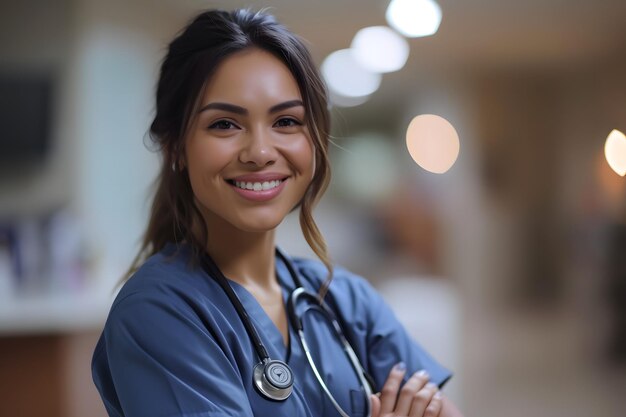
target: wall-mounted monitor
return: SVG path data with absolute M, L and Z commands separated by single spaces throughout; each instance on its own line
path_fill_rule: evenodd
M 51 139 L 53 84 L 51 76 L 38 74 L 9 74 L 0 72 L 0 167 L 14 166 L 23 163 L 30 165 L 39 162 L 44 159 L 50 147 Z

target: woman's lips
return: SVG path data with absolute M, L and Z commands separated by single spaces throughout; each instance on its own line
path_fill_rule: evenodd
M 235 185 L 234 182 L 227 181 L 230 186 L 242 197 L 249 200 L 258 202 L 262 202 L 270 200 L 274 198 L 281 192 L 285 185 L 288 180 L 288 177 L 280 182 L 276 187 L 266 190 L 261 190 L 257 191 L 248 189 L 243 189 Z

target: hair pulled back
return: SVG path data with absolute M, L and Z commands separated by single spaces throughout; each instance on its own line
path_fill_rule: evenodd
M 211 10 L 198 14 L 171 42 L 161 66 L 156 92 L 156 113 L 150 128 L 150 139 L 159 151 L 162 163 L 160 172 L 154 184 L 155 191 L 148 223 L 140 249 L 125 277 L 129 277 L 148 257 L 158 252 L 169 242 L 187 242 L 192 248 L 192 264 L 198 265 L 201 254 L 206 250 L 208 228 L 194 201 L 194 197 L 187 171 L 178 164 L 184 154 L 185 140 L 198 108 L 206 85 L 220 63 L 233 53 L 252 47 L 260 48 L 273 54 L 285 64 L 295 78 L 304 102 L 306 121 L 314 146 L 316 165 L 314 176 L 301 201 L 299 220 L 304 237 L 312 249 L 329 270 L 328 279 L 320 291 L 320 297 L 325 294 L 332 275 L 332 270 L 325 241 L 312 217 L 312 210 L 330 182 L 330 167 L 328 153 L 330 123 L 325 86 L 303 41 L 266 13 L 241 9 L 233 11 Z

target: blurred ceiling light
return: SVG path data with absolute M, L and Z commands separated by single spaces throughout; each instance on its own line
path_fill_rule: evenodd
M 410 123 L 407 129 L 406 140 L 408 150 L 411 156 L 416 163 L 423 168 L 428 171 L 441 174 L 447 172 L 455 162 L 458 156 L 460 147 L 458 134 L 452 125 L 445 119 L 436 115 L 425 114 L 416 116 Z
M 392 0 L 389 5 L 386 12 L 386 19 L 390 26 L 402 34 L 408 37 L 420 37 L 432 35 L 436 33 L 441 22 L 442 14 L 440 6 L 433 0 Z
M 329 88 L 329 95 L 328 99 L 332 106 L 343 107 L 354 107 L 362 104 L 369 100 L 369 96 L 353 97 L 346 97 L 339 94 L 333 90 Z
M 610 167 L 618 174 L 623 177 L 626 173 L 626 136 L 620 131 L 616 129 L 611 131 L 606 140 L 604 150 L 606 159 Z
M 355 59 L 365 68 L 373 72 L 384 73 L 400 70 L 405 64 L 409 55 L 409 45 L 406 39 L 393 30 L 386 26 L 375 26 L 364 28 L 358 31 L 353 39 L 351 46 Z
M 330 89 L 339 95 L 345 97 L 360 97 L 367 96 L 375 92 L 381 84 L 381 75 L 370 71 L 364 68 L 357 62 L 351 49 L 343 49 L 332 53 L 327 57 L 322 64 L 321 69 L 323 75 Z

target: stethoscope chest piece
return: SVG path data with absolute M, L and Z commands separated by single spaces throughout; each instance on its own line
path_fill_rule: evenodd
M 293 379 L 293 375 L 291 370 L 287 364 L 279 360 L 265 360 L 258 363 L 254 368 L 254 383 L 257 389 L 268 399 L 279 401 L 284 400 L 289 397 L 292 391 Z

